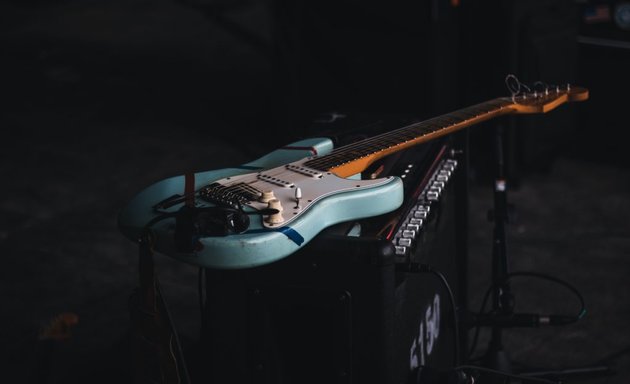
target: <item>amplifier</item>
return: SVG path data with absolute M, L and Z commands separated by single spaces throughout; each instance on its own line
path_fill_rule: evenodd
M 406 200 L 396 212 L 360 221 L 340 224 L 323 232 L 302 250 L 276 263 L 246 270 L 205 270 L 205 303 L 201 353 L 203 364 L 192 372 L 197 378 L 220 383 L 416 383 L 415 369 L 422 365 L 443 369 L 455 365 L 456 340 L 453 325 L 453 307 L 443 283 L 434 275 L 415 272 L 414 264 L 429 264 L 443 273 L 456 295 L 456 300 L 463 304 L 465 253 L 461 241 L 461 220 L 465 220 L 465 200 L 457 192 L 457 185 L 465 182 L 465 173 L 450 140 L 440 140 L 411 148 L 371 166 L 362 177 L 397 175 L 404 180 Z

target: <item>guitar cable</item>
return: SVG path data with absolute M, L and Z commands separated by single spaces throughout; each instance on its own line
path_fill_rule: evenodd
M 578 299 L 580 303 L 580 309 L 578 313 L 572 316 L 568 315 L 553 315 L 547 316 L 548 320 L 547 325 L 552 325 L 556 326 L 563 325 L 567 325 L 578 321 L 586 315 L 585 301 L 583 296 L 576 287 L 566 281 L 559 278 L 542 273 L 523 271 L 516 272 L 510 273 L 506 276 L 506 281 L 516 277 L 531 277 L 540 279 L 550 281 L 563 286 L 573 293 Z M 468 361 L 474 361 L 478 359 L 471 359 L 471 358 L 476 348 L 479 336 L 481 326 L 478 323 L 475 327 L 475 331 L 468 354 Z M 484 311 L 494 285 L 490 285 L 484 295 L 478 314 L 480 315 L 484 314 Z
M 174 241 L 177 248 L 180 252 L 193 252 L 198 246 L 198 239 L 202 237 L 215 236 L 226 236 L 245 232 L 250 226 L 250 215 L 269 215 L 278 213 L 278 210 L 269 208 L 258 210 L 251 212 L 246 212 L 239 206 L 238 208 L 221 206 L 215 206 L 201 207 L 184 205 L 175 212 L 165 212 L 154 208 L 159 215 L 153 218 L 145 224 L 145 231 L 160 221 L 171 218 L 175 219 Z
M 461 355 L 459 341 L 459 323 L 457 306 L 453 292 L 444 274 L 430 265 L 426 264 L 412 264 L 413 271 L 416 272 L 432 274 L 438 278 L 448 293 L 450 303 L 453 316 L 454 338 L 454 366 L 459 366 L 461 359 Z
M 459 328 L 459 318 L 456 304 L 453 292 L 444 274 L 430 265 L 426 264 L 412 264 L 413 271 L 415 272 L 432 274 L 438 278 L 448 293 L 450 303 L 453 315 L 454 337 L 454 368 L 437 375 L 443 377 L 436 380 L 436 373 L 429 373 L 431 379 L 440 383 L 444 381 L 450 384 L 474 384 L 476 380 L 469 372 L 463 372 L 469 370 L 493 374 L 507 378 L 517 379 L 523 382 L 530 382 L 550 384 L 559 384 L 559 382 L 547 379 L 525 376 L 473 365 L 460 365 Z M 529 276 L 534 273 L 526 272 L 515 272 L 510 276 Z M 560 284 L 566 283 L 568 288 L 578 293 L 579 297 L 582 298 L 574 287 L 567 283 L 563 281 Z M 429 367 L 420 367 L 419 375 L 422 375 L 422 370 L 426 369 L 433 370 Z M 585 313 L 584 307 L 580 313 Z

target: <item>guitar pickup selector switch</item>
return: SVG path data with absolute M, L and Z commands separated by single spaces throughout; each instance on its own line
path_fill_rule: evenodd
M 407 260 L 416 244 L 427 222 L 430 218 L 431 206 L 438 203 L 447 186 L 450 179 L 458 164 L 457 160 L 448 158 L 441 161 L 436 168 L 421 192 L 415 204 L 409 211 L 406 217 L 401 223 L 392 241 L 395 247 L 395 252 L 397 257 L 397 261 L 402 262 Z

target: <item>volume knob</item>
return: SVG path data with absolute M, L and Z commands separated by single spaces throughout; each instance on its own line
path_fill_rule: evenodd
M 263 203 L 267 203 L 271 200 L 276 198 L 275 197 L 273 190 L 269 190 L 267 191 L 263 191 L 261 197 L 260 195 L 259 201 Z
M 270 224 L 279 224 L 285 221 L 282 215 L 283 208 L 281 203 L 280 200 L 274 198 L 268 201 L 268 208 L 270 209 L 274 209 L 278 211 L 278 213 L 273 214 L 269 215 L 266 219 L 266 222 Z

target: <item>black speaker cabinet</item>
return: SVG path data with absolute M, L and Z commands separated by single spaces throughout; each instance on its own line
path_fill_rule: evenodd
M 446 186 L 439 200 L 431 202 L 431 213 L 418 233 L 409 258 L 401 258 L 400 251 L 386 236 L 358 235 L 358 226 L 369 227 L 365 222 L 343 224 L 325 231 L 302 250 L 276 263 L 254 269 L 231 271 L 206 270 L 206 295 L 203 332 L 203 374 L 211 383 L 362 383 L 415 383 L 415 368 L 422 365 L 445 369 L 454 365 L 454 351 L 453 310 L 445 287 L 435 275 L 408 271 L 406 263 L 411 260 L 432 265 L 443 273 L 456 293 L 462 288 L 463 264 L 458 251 L 456 184 L 454 180 Z M 453 178 L 462 177 L 455 172 Z

